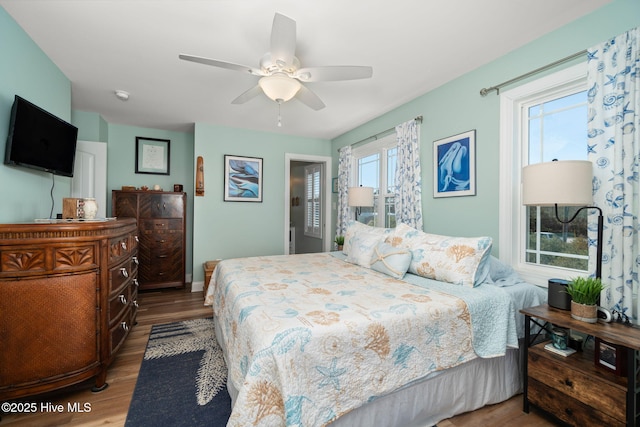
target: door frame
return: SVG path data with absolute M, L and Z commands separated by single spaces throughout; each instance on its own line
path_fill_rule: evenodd
M 332 160 L 331 156 L 305 155 L 306 154 L 285 153 L 285 169 L 284 192 L 284 223 L 283 244 L 285 256 L 289 254 L 290 205 L 290 184 L 291 162 L 296 161 L 319 163 L 323 163 L 324 185 L 323 199 L 322 202 L 324 207 L 323 224 L 323 232 L 322 245 L 323 251 L 327 252 L 331 250 L 331 201 L 332 189 L 331 182 Z

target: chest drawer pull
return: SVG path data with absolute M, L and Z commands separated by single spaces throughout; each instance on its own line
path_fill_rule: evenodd
M 134 278 L 133 280 L 133 284 L 138 287 L 139 286 L 139 282 L 138 282 L 137 278 Z
M 134 238 L 136 242 L 139 242 L 139 239 L 137 235 L 135 235 Z
M 564 382 L 565 384 L 565 385 L 569 387 L 573 387 L 573 382 L 571 380 L 567 379 L 566 378 Z
M 132 261 L 137 265 L 139 265 L 139 261 L 137 257 L 135 255 L 133 258 L 132 256 Z
M 133 304 L 134 307 L 138 308 L 139 306 L 137 302 L 137 300 L 134 300 L 132 304 Z
M 121 321 L 121 327 L 124 331 L 128 331 L 129 329 L 129 327 L 127 323 L 123 321 L 122 323 Z
M 121 244 L 122 249 L 126 251 L 127 249 L 127 245 L 125 241 L 122 241 Z
M 120 272 L 123 277 L 128 278 L 129 276 L 129 274 L 127 270 L 125 269 L 127 268 L 122 267 L 121 269 L 120 267 Z
M 128 304 L 127 303 L 127 300 L 125 296 L 122 294 L 120 294 L 119 297 L 120 302 L 124 305 Z

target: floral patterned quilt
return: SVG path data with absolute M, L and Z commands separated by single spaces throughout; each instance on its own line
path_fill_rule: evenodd
M 450 285 L 432 287 L 416 285 L 343 261 L 327 253 L 280 256 L 272 256 L 225 260 L 218 264 L 206 299 L 218 320 L 231 382 L 238 392 L 228 426 L 321 426 L 366 403 L 400 388 L 435 371 L 447 369 L 476 358 L 474 330 L 495 331 L 495 336 L 482 337 L 503 349 L 490 356 L 500 356 L 513 342 L 512 322 L 494 321 L 514 316 L 509 299 L 499 292 L 484 292 L 481 298 L 474 296 L 472 309 L 465 299 L 444 292 Z M 476 316 L 484 303 L 490 315 Z M 477 316 L 483 324 L 473 326 Z M 474 293 L 476 289 L 465 288 L 465 293 Z

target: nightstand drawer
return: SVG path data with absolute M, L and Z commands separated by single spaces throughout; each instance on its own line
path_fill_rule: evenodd
M 544 349 L 541 344 L 529 348 L 528 359 L 528 370 L 529 380 L 533 379 L 562 394 L 563 399 L 569 398 L 576 399 L 588 406 L 600 409 L 608 415 L 619 420 L 625 420 L 626 416 L 625 410 L 626 404 L 626 385 L 623 379 L 605 373 L 599 372 L 593 363 L 593 354 L 576 353 L 568 357 L 558 356 Z M 532 397 L 530 393 L 530 399 L 534 404 Z M 546 406 L 549 402 L 544 402 Z
M 555 389 L 533 379 L 529 377 L 528 388 L 528 397 L 530 402 L 550 413 L 554 414 L 556 417 L 569 424 L 576 427 L 593 426 L 621 427 L 626 425 L 623 421 L 614 418 L 596 409 L 566 395 Z M 605 408 L 604 403 L 596 407 L 603 409 Z

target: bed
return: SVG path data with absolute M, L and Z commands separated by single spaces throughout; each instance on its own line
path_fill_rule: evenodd
M 546 293 L 538 287 L 524 283 L 489 254 L 491 244 L 484 239 L 463 240 L 431 235 L 404 227 L 373 230 L 352 224 L 345 239 L 346 252 L 257 257 L 225 260 L 219 263 L 211 280 L 205 303 L 213 306 L 216 334 L 228 367 L 228 388 L 233 407 L 228 426 L 412 426 L 430 426 L 453 415 L 505 400 L 522 391 L 517 341 L 523 334 L 523 320 L 518 309 L 544 302 Z M 451 255 L 455 245 L 455 268 L 441 260 Z M 475 251 L 461 250 L 456 246 L 475 247 Z

